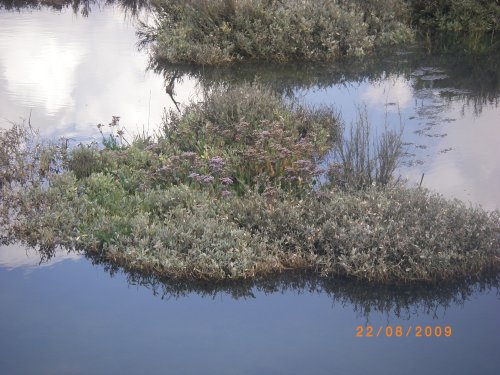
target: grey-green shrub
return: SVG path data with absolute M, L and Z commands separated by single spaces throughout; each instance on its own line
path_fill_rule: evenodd
M 209 178 L 214 178 L 216 182 L 223 178 L 230 178 L 232 182 L 228 188 L 240 194 L 244 191 L 244 187 L 258 185 L 287 186 L 292 190 L 299 192 L 307 188 L 321 172 L 317 165 L 326 155 L 339 136 L 339 126 L 336 113 L 332 109 L 324 108 L 313 109 L 285 103 L 278 95 L 258 84 L 246 84 L 228 88 L 215 88 L 207 96 L 203 103 L 195 103 L 188 106 L 182 115 L 172 114 L 164 126 L 164 136 L 158 140 L 158 148 L 165 157 L 164 165 L 157 181 L 194 182 L 199 182 L 206 185 Z M 210 164 L 217 160 L 222 164 L 216 172 Z
M 206 190 L 193 189 L 186 185 L 129 194 L 110 175 L 94 174 L 86 180 L 77 180 L 71 172 L 54 178 L 49 189 L 36 188 L 17 193 L 17 213 L 14 222 L 6 225 L 10 235 L 31 245 L 49 251 L 58 245 L 73 249 L 82 249 L 128 269 L 164 277 L 204 279 L 248 278 L 289 269 L 311 269 L 323 275 L 341 275 L 374 282 L 395 283 L 414 281 L 433 282 L 467 277 L 499 268 L 500 216 L 498 211 L 486 212 L 479 208 L 468 207 L 462 202 L 448 200 L 422 189 L 410 189 L 398 186 L 366 189 L 358 192 L 335 190 L 313 192 L 299 199 L 290 197 L 286 191 L 275 190 L 273 195 L 265 195 L 253 190 L 242 196 L 219 197 Z
M 363 55 L 370 52 L 375 46 L 395 44 L 411 40 L 412 32 L 405 22 L 409 16 L 405 3 L 397 0 L 384 1 L 380 0 L 365 1 L 295 0 L 284 1 L 264 0 L 215 0 L 211 1 L 197 0 L 186 1 L 176 0 L 161 0 L 156 2 L 160 21 L 153 27 L 144 26 L 140 33 L 146 42 L 153 41 L 152 50 L 156 59 L 174 63 L 223 64 L 246 59 L 283 62 L 295 60 L 320 61 L 330 61 L 346 55 Z

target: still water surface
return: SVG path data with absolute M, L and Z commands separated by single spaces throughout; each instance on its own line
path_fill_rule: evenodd
M 298 281 L 278 280 L 260 284 L 216 288 L 200 285 L 155 285 L 118 272 L 112 278 L 105 267 L 73 254 L 62 253 L 40 266 L 38 254 L 15 245 L 0 248 L 0 374 L 135 374 L 139 373 L 290 374 L 402 374 L 497 374 L 500 368 L 500 301 L 496 282 L 483 288 L 477 283 L 396 290 L 370 288 L 338 280 L 329 282 L 302 277 Z M 129 134 L 158 126 L 165 110 L 176 110 L 174 99 L 181 108 L 191 100 L 199 100 L 201 89 L 217 83 L 259 79 L 271 83 L 284 94 L 314 105 L 335 105 L 348 125 L 359 110 L 366 111 L 370 120 L 380 132 L 384 124 L 395 129 L 403 123 L 408 155 L 399 173 L 416 183 L 425 172 L 424 185 L 451 197 L 465 199 L 491 209 L 500 208 L 500 147 L 500 71 L 498 54 L 474 59 L 468 57 L 422 56 L 417 50 L 370 59 L 366 62 L 324 67 L 246 67 L 218 70 L 159 67 L 149 71 L 147 53 L 137 51 L 136 22 L 116 5 L 94 8 L 89 17 L 74 14 L 71 10 L 56 11 L 47 9 L 15 12 L 0 11 L 0 126 L 4 128 L 25 117 L 47 138 L 68 137 L 78 142 L 100 138 L 95 124 L 108 122 L 113 115 L 119 115 Z M 355 336 L 357 325 L 452 326 L 453 336 L 438 338 L 360 338 Z M 165 83 L 175 76 L 174 98 L 165 93 Z
M 69 9 L 58 11 L 43 9 L 39 11 L 0 12 L 0 127 L 8 127 L 12 121 L 31 118 L 32 125 L 38 128 L 43 136 L 52 138 L 65 137 L 86 140 L 99 136 L 96 125 L 100 123 L 108 123 L 113 115 L 121 116 L 130 134 L 146 128 L 156 129 L 161 120 L 165 108 L 175 107 L 164 90 L 163 79 L 155 73 L 147 71 L 147 54 L 138 52 L 136 46 L 137 41 L 133 19 L 116 6 L 106 6 L 101 9 L 95 8 L 88 18 L 75 14 Z M 187 102 L 194 93 L 195 81 L 187 79 L 177 87 L 178 99 Z
M 156 285 L 156 294 L 151 286 L 136 285 L 119 272 L 111 278 L 102 266 L 94 266 L 88 261 L 67 259 L 48 267 L 36 268 L 14 267 L 0 269 L 0 368 L 4 374 L 202 374 L 333 374 L 497 374 L 500 363 L 498 349 L 500 345 L 500 303 L 497 288 L 481 288 L 468 284 L 430 289 L 387 290 L 346 283 L 341 281 L 315 285 L 313 281 L 269 281 L 260 285 L 218 289 L 207 286 L 169 285 L 167 291 Z M 452 337 L 355 337 L 358 325 L 387 326 L 452 326 Z

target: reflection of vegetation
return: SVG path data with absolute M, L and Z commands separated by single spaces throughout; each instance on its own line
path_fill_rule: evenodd
M 411 0 L 413 22 L 420 28 L 425 30 L 475 33 L 494 32 L 500 30 L 500 2 L 496 0 Z
M 354 284 L 348 281 L 326 280 L 322 283 L 323 290 L 330 295 L 334 300 L 344 304 L 352 304 L 355 310 L 363 315 L 368 316 L 370 312 L 392 313 L 399 317 L 409 317 L 418 312 L 436 315 L 440 309 L 442 311 L 455 305 L 462 305 L 475 294 L 500 287 L 500 278 L 496 275 L 485 275 L 481 277 L 470 277 L 465 280 L 435 284 L 431 287 L 420 284 L 393 287 L 376 285 L 364 285 L 358 282 Z
M 4 132 L 0 146 L 1 173 L 6 176 L 2 191 L 1 220 L 4 237 L 17 239 L 47 249 L 62 246 L 97 254 L 116 265 L 162 277 L 219 280 L 257 277 L 287 269 L 310 269 L 322 274 L 342 275 L 375 282 L 396 283 L 400 282 L 448 280 L 499 268 L 500 218 L 498 212 L 488 212 L 437 196 L 422 189 L 406 189 L 399 186 L 368 186 L 364 183 L 351 186 L 349 181 L 369 181 L 369 177 L 338 182 L 348 174 L 372 172 L 363 166 L 352 171 L 346 162 L 339 164 L 340 172 L 331 174 L 334 178 L 318 188 L 319 163 L 339 137 L 336 117 L 329 110 L 313 110 L 284 103 L 275 93 L 261 86 L 242 85 L 228 89 L 211 90 L 202 103 L 190 104 L 181 115 L 172 115 L 156 139 L 139 139 L 126 147 L 118 140 L 104 149 L 80 147 L 75 149 L 34 146 L 30 164 L 20 169 L 17 164 L 23 162 L 26 142 L 16 128 Z M 372 143 L 355 137 L 352 141 L 363 148 Z
M 420 314 L 430 315 L 436 318 L 442 317 L 446 310 L 461 306 L 479 294 L 494 291 L 500 295 L 500 273 L 486 273 L 481 276 L 471 276 L 449 282 L 442 282 L 431 285 L 424 283 L 416 283 L 401 285 L 368 284 L 364 282 L 341 277 L 321 277 L 310 271 L 294 271 L 290 270 L 260 278 L 233 280 L 186 280 L 165 278 L 127 266 L 121 267 L 100 254 L 86 252 L 85 257 L 95 265 L 100 265 L 112 276 L 124 274 L 129 284 L 147 288 L 156 296 L 166 300 L 183 298 L 193 294 L 208 298 L 214 298 L 219 295 L 227 295 L 236 300 L 257 298 L 256 293 L 272 294 L 281 293 L 319 293 L 327 295 L 334 304 L 350 307 L 361 316 L 370 318 L 370 314 L 386 314 L 409 319 Z M 42 263 L 50 261 L 56 254 L 50 249 L 39 249 L 38 253 Z
M 284 65 L 271 63 L 267 65 L 246 63 L 237 66 L 217 67 L 198 67 L 186 65 L 174 65 L 161 63 L 151 57 L 148 68 L 163 76 L 166 82 L 170 82 L 174 76 L 177 82 L 181 81 L 185 76 L 199 80 L 202 86 L 208 89 L 215 86 L 231 84 L 251 83 L 257 80 L 271 87 L 277 92 L 292 95 L 294 90 L 315 87 L 325 88 L 337 84 L 343 84 L 353 82 L 360 82 L 366 79 L 373 80 L 379 79 L 387 72 L 406 72 L 409 76 L 412 70 L 407 61 L 398 61 L 387 57 L 373 56 L 362 59 L 351 59 L 329 64 L 300 64 L 292 63 Z
M 455 282 L 444 282 L 432 285 L 415 283 L 410 285 L 374 285 L 343 278 L 329 278 L 319 277 L 311 272 L 297 271 L 289 271 L 264 278 L 240 280 L 228 280 L 216 282 L 210 282 L 199 280 L 190 281 L 159 278 L 153 275 L 132 271 L 124 271 L 114 263 L 109 262 L 97 255 L 88 256 L 92 263 L 103 265 L 105 270 L 112 276 L 120 272 L 124 272 L 129 283 L 133 285 L 140 285 L 149 289 L 156 295 L 163 299 L 182 298 L 194 293 L 206 297 L 214 298 L 219 294 L 226 294 L 235 299 L 255 298 L 255 293 L 259 292 L 267 294 L 292 292 L 299 293 L 325 293 L 334 302 L 346 306 L 351 305 L 353 309 L 361 315 L 368 318 L 371 313 L 393 314 L 397 317 L 408 318 L 419 313 L 437 316 L 437 314 L 455 306 L 461 306 L 474 295 L 496 289 L 498 294 L 500 286 L 500 274 L 486 274 L 480 277 L 469 277 Z
M 118 5 L 126 11 L 134 15 L 138 13 L 142 9 L 149 6 L 149 0 L 0 0 L 0 9 L 10 10 L 14 10 L 18 11 L 24 9 L 39 9 L 43 7 L 48 7 L 57 10 L 61 10 L 67 8 L 71 8 L 74 13 L 80 13 L 84 16 L 88 16 L 94 6 L 105 5 Z
M 200 81 L 201 86 L 208 88 L 224 84 L 238 84 L 257 80 L 271 87 L 278 92 L 292 97 L 297 90 L 313 88 L 325 88 L 337 85 L 355 84 L 368 81 L 375 82 L 385 79 L 389 76 L 399 76 L 408 81 L 417 92 L 427 88 L 431 83 L 433 89 L 440 91 L 442 96 L 447 98 L 465 100 L 479 112 L 484 104 L 497 105 L 500 97 L 500 44 L 491 44 L 488 40 L 481 44 L 485 52 L 480 54 L 474 53 L 465 53 L 457 43 L 451 42 L 449 38 L 443 35 L 431 44 L 424 43 L 406 50 L 392 50 L 360 59 L 347 59 L 326 65 L 320 64 L 306 64 L 270 65 L 244 64 L 233 67 L 197 67 L 162 64 L 151 58 L 149 68 L 164 76 L 168 83 L 174 77 L 178 82 L 187 76 Z M 428 67 L 441 72 L 438 80 L 429 80 L 414 74 L 423 67 Z
M 474 44 L 473 52 L 465 46 L 463 39 L 459 44 L 448 34 L 442 34 L 434 37 L 433 43 L 425 42 L 426 53 L 421 61 L 420 66 L 432 67 L 439 71 L 439 79 L 430 81 L 421 76 L 413 80 L 414 87 L 417 92 L 432 85 L 433 90 L 438 90 L 443 98 L 450 101 L 457 100 L 465 101 L 466 106 L 473 108 L 474 113 L 480 113 L 484 105 L 498 106 L 500 99 L 500 42 L 493 42 L 488 38 L 483 38 Z
M 242 60 L 274 61 L 283 62 L 298 60 L 317 61 L 330 61 L 346 55 L 363 55 L 377 46 L 395 44 L 407 41 L 412 38 L 412 32 L 404 21 L 408 16 L 404 3 L 398 0 L 342 1 L 314 0 L 291 0 L 287 1 L 263 0 L 215 0 L 211 1 L 193 0 L 160 0 L 155 3 L 159 21 L 156 25 L 144 28 L 141 33 L 152 43 L 152 51 L 156 59 L 173 63 L 222 64 Z

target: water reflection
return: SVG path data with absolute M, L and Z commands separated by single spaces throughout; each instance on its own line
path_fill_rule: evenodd
M 19 11 L 29 9 L 38 9 L 47 8 L 60 11 L 64 9 L 70 9 L 76 14 L 80 14 L 85 17 L 89 16 L 94 8 L 115 5 L 119 6 L 123 11 L 135 16 L 139 14 L 144 10 L 150 9 L 150 2 L 147 0 L 0 0 L 0 10 L 13 11 Z
M 43 254 L 32 248 L 21 245 L 17 243 L 7 245 L 0 245 L 0 268 L 4 268 L 10 270 L 18 268 L 21 268 L 25 270 L 32 271 L 40 268 L 41 267 L 50 267 L 57 263 L 67 260 L 76 260 L 81 259 L 81 255 L 74 252 L 69 252 L 62 249 L 59 249 L 53 253 L 50 257 L 44 257 Z
M 32 125 L 40 130 L 42 135 L 49 138 L 73 138 L 79 141 L 100 138 L 96 124 L 108 121 L 114 115 L 121 116 L 122 123 L 131 135 L 143 130 L 155 130 L 159 126 L 165 110 L 177 108 L 165 91 L 164 83 L 161 77 L 152 72 L 146 72 L 147 54 L 138 52 L 136 47 L 135 20 L 124 16 L 123 11 L 115 4 L 95 10 L 89 18 L 75 17 L 71 10 L 62 10 L 59 14 L 46 9 L 34 13 L 23 11 L 19 13 L 0 13 L 0 114 L 0 127 L 9 127 L 11 122 L 30 117 Z M 176 85 L 176 101 L 187 102 L 195 93 L 196 80 L 184 79 Z
M 441 288 L 441 292 L 428 291 L 424 288 L 391 293 L 382 289 L 344 286 L 339 279 L 326 286 L 317 281 L 298 278 L 263 281 L 245 286 L 169 285 L 171 293 L 160 299 L 161 291 L 155 296 L 144 286 L 127 286 L 125 275 L 119 272 L 111 278 L 102 272 L 101 266 L 93 266 L 87 261 L 61 263 L 29 273 L 17 269 L 10 271 L 0 270 L 0 294 L 2 305 L 0 312 L 0 367 L 3 373 L 44 374 L 135 374 L 139 373 L 160 374 L 167 372 L 178 374 L 266 374 L 270 373 L 299 374 L 331 374 L 337 372 L 352 374 L 399 374 L 404 367 L 404 374 L 471 374 L 496 374 L 499 365 L 497 352 L 500 334 L 497 317 L 500 310 L 500 302 L 495 287 L 490 290 L 488 285 Z M 360 338 L 355 336 L 357 325 L 452 326 L 454 334 L 451 338 Z M 395 306 L 402 306 L 400 314 Z
M 447 46 L 435 47 L 435 51 L 429 53 L 420 43 L 400 49 L 381 51 L 377 54 L 361 59 L 348 59 L 328 64 L 289 64 L 285 66 L 278 64 L 254 64 L 250 63 L 219 67 L 177 65 L 173 66 L 153 59 L 149 59 L 149 69 L 165 76 L 171 75 L 176 71 L 183 75 L 199 79 L 205 87 L 224 83 L 236 84 L 244 81 L 251 82 L 256 79 L 272 86 L 278 91 L 287 94 L 292 94 L 299 90 L 328 88 L 334 86 L 352 86 L 364 82 L 379 82 L 388 77 L 398 77 L 404 81 L 410 81 L 414 91 L 430 87 L 443 89 L 443 94 L 451 98 L 455 98 L 477 100 L 476 104 L 497 104 L 500 93 L 500 43 L 492 43 L 486 52 L 481 54 L 467 54 L 459 50 L 449 51 L 451 47 Z M 419 76 L 418 80 L 411 79 Z
M 186 280 L 164 279 L 134 271 L 128 271 L 95 255 L 83 255 L 77 252 L 58 249 L 37 250 L 18 243 L 0 246 L 0 269 L 21 269 L 31 271 L 56 264 L 66 260 L 78 260 L 84 258 L 105 271 L 112 277 L 125 277 L 128 284 L 141 287 L 150 290 L 153 295 L 163 300 L 180 299 L 196 294 L 203 298 L 215 299 L 222 295 L 228 296 L 235 300 L 255 299 L 259 295 L 282 294 L 317 294 L 328 298 L 335 304 L 350 308 L 359 315 L 369 320 L 370 314 L 386 314 L 401 319 L 410 319 L 421 315 L 429 315 L 436 319 L 444 317 L 447 309 L 453 309 L 482 294 L 495 293 L 500 294 L 500 274 L 493 272 L 458 280 L 436 284 L 418 283 L 403 285 L 394 285 L 372 284 L 344 278 L 330 277 L 320 277 L 309 271 L 290 271 L 259 279 L 233 281 L 229 280 L 217 282 L 201 280 Z
M 493 272 L 456 281 L 433 284 L 420 283 L 405 285 L 376 285 L 344 278 L 322 278 L 310 272 L 292 271 L 254 280 L 245 280 L 216 282 L 203 280 L 193 281 L 166 279 L 125 270 L 96 256 L 86 255 L 93 264 L 102 266 L 111 276 L 124 275 L 129 284 L 148 288 L 155 296 L 166 300 L 184 298 L 195 293 L 204 298 L 214 299 L 221 295 L 226 295 L 236 300 L 254 299 L 258 294 L 319 294 L 328 298 L 335 304 L 350 308 L 359 315 L 369 319 L 370 314 L 385 314 L 404 319 L 416 318 L 419 314 L 430 315 L 436 319 L 444 316 L 447 309 L 461 306 L 473 297 L 493 292 L 498 295 L 500 291 L 500 274 Z

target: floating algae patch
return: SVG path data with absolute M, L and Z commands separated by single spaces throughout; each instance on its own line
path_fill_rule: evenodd
M 426 75 L 421 76 L 418 78 L 424 81 L 430 81 L 443 80 L 448 78 L 450 77 L 444 74 L 428 74 Z
M 64 143 L 30 147 L 29 134 L 15 127 L 2 133 L 1 163 L 2 181 L 1 228 L 4 241 L 20 241 L 49 253 L 58 247 L 94 254 L 125 269 L 172 279 L 198 279 L 217 280 L 254 278 L 292 269 L 310 270 L 321 275 L 340 275 L 373 282 L 394 283 L 417 281 L 432 282 L 465 277 L 499 269 L 500 216 L 498 211 L 490 212 L 439 196 L 424 189 L 402 187 L 392 177 L 403 144 L 396 133 L 388 133 L 372 143 L 363 118 L 350 134 L 342 134 L 342 127 L 335 113 L 327 109 L 312 109 L 284 103 L 280 97 L 260 85 L 244 85 L 227 89 L 213 90 L 202 103 L 193 103 L 181 114 L 170 114 L 158 136 L 137 138 L 129 144 L 121 138 L 118 121 L 111 122 L 113 133 L 104 136 L 104 148 L 91 145 L 68 149 Z M 332 159 L 327 172 L 323 169 L 332 149 L 337 157 Z

